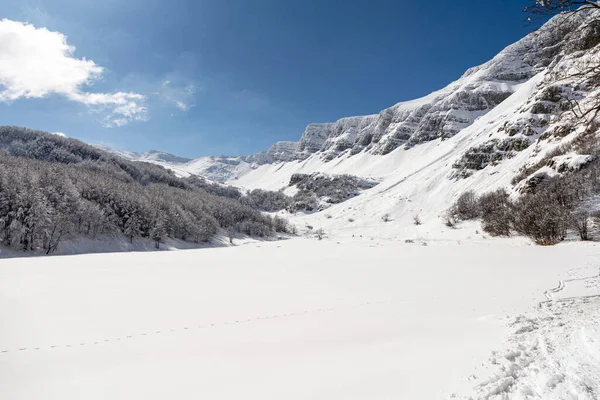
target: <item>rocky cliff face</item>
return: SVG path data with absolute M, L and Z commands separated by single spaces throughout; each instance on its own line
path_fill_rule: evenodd
M 566 19 L 562 16 L 555 17 L 541 28 L 506 48 L 490 61 L 466 71 L 461 77 L 444 88 L 419 99 L 399 103 L 374 115 L 343 118 L 335 122 L 309 124 L 298 142 L 278 142 L 265 151 L 245 157 L 205 157 L 190 161 L 182 160 L 170 165 L 166 162 L 160 164 L 182 172 L 196 174 L 218 181 L 227 181 L 240 178 L 253 170 L 272 163 L 311 159 L 326 161 L 339 157 L 350 158 L 357 154 L 385 155 L 398 148 L 411 148 L 436 139 L 448 139 L 464 131 L 469 146 L 450 156 L 449 165 L 453 167 L 450 178 L 468 177 L 476 172 L 520 155 L 526 165 L 525 173 L 534 167 L 548 147 L 557 146 L 579 134 L 568 119 L 569 103 L 566 99 L 576 99 L 582 104 L 598 101 L 600 83 L 589 81 L 584 84 L 561 78 L 565 71 L 583 69 L 591 60 L 600 64 L 600 13 L 590 11 L 575 14 Z M 512 112 L 503 112 L 491 123 L 484 126 L 476 122 L 491 111 L 511 108 Z M 527 99 L 512 95 L 529 85 L 534 87 Z M 157 162 L 155 155 L 149 154 L 139 158 Z
M 267 163 L 279 161 L 302 160 L 318 152 L 326 160 L 345 154 L 356 154 L 362 152 L 377 154 L 386 154 L 401 146 L 409 147 L 435 139 L 452 137 L 514 93 L 519 86 L 547 67 L 560 56 L 590 46 L 597 28 L 578 29 L 587 19 L 583 13 L 562 24 L 556 29 L 556 21 L 551 21 L 539 30 L 508 47 L 487 63 L 469 69 L 456 81 L 444 88 L 420 99 L 399 103 L 374 115 L 344 118 L 333 123 L 309 124 L 298 142 L 279 142 L 266 152 L 250 156 L 246 160 L 250 162 Z
M 528 157 L 513 180 L 516 184 L 537 169 L 549 167 L 553 160 L 552 156 L 547 155 L 561 156 L 566 153 L 585 153 L 594 150 L 590 143 L 582 144 L 596 134 L 596 129 L 575 116 L 597 103 L 600 82 L 580 74 L 592 63 L 596 65 L 600 62 L 600 13 L 596 12 L 574 14 L 568 18 L 558 17 L 550 21 L 539 31 L 534 34 L 533 46 L 546 45 L 542 48 L 529 48 L 523 59 L 533 66 L 532 71 L 536 72 L 543 67 L 537 78 L 536 88 L 528 98 L 521 101 L 516 112 L 511 115 L 505 115 L 501 124 L 481 133 L 486 135 L 484 141 L 468 149 L 454 163 L 455 172 L 452 177 L 466 177 L 491 165 L 496 165 L 506 159 L 515 157 L 528 148 Z M 590 154 L 583 154 L 583 158 L 588 159 Z M 572 113 L 575 105 L 578 112 Z
M 246 162 L 252 163 L 263 164 L 279 161 L 291 161 L 297 158 L 296 154 L 298 154 L 300 145 L 298 142 L 286 141 L 281 141 L 274 144 L 266 151 L 253 154 L 244 158 Z

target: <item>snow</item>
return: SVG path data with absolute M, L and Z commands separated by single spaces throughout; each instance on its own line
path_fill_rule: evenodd
M 246 162 L 239 157 L 203 157 L 193 160 L 182 166 L 186 172 L 202 176 L 208 179 L 219 182 L 223 182 L 229 180 L 234 179 L 243 174 L 249 172 L 252 168 L 251 164 Z
M 587 164 L 593 160 L 593 156 L 589 155 L 568 154 L 570 155 L 557 156 L 553 157 L 552 160 L 553 167 L 557 172 L 570 171 L 575 171 L 581 169 L 581 167 Z
M 308 225 L 326 230 L 328 240 L 300 239 L 196 250 L 8 259 L 0 260 L 0 321 L 0 393 L 11 399 L 197 398 L 363 399 L 406 398 L 542 399 L 591 398 L 598 392 L 598 299 L 599 294 L 597 251 L 595 243 L 566 243 L 551 248 L 533 246 L 526 238 L 488 239 L 476 222 L 460 223 L 455 230 L 445 227 L 439 217 L 458 195 L 470 189 L 479 193 L 508 185 L 516 172 L 527 160 L 547 153 L 547 147 L 532 147 L 460 181 L 451 179 L 452 165 L 466 150 L 499 135 L 498 128 L 520 116 L 521 107 L 536 91 L 541 75 L 521 85 L 513 95 L 452 138 L 427 142 L 406 150 L 400 148 L 384 156 L 365 153 L 324 161 L 315 154 L 307 159 L 255 166 L 222 157 L 214 174 L 229 173 L 225 166 L 234 163 L 239 175 L 229 182 L 245 188 L 281 189 L 294 173 L 350 174 L 381 181 L 379 185 L 323 212 L 287 215 L 303 233 Z M 213 162 L 196 165 L 200 169 L 212 168 Z M 414 226 L 415 214 L 424 222 Z M 389 223 L 380 218 L 389 212 Z
M 136 237 L 132 240 L 124 234 L 110 234 L 98 235 L 94 238 L 88 237 L 81 237 L 71 238 L 61 241 L 58 247 L 51 255 L 73 255 L 99 253 L 135 252 L 152 251 L 173 251 L 195 249 L 201 249 L 217 247 L 230 247 L 228 233 L 223 229 L 219 229 L 216 235 L 207 242 L 195 243 L 167 237 L 162 240 L 158 249 L 156 249 L 154 240 L 148 238 Z M 0 259 L 19 257 L 36 257 L 45 256 L 45 250 L 24 251 L 11 247 L 0 245 Z M 236 245 L 289 239 L 290 235 L 282 234 L 266 239 L 255 238 L 237 232 L 234 241 Z
M 317 399 L 443 398 L 473 390 L 475 367 L 486 363 L 491 353 L 514 334 L 516 317 L 539 310 L 549 300 L 545 293 L 563 281 L 567 296 L 598 294 L 598 287 L 573 280 L 598 271 L 596 244 L 573 243 L 549 248 L 525 245 L 513 240 L 499 241 L 430 242 L 428 246 L 365 238 L 339 238 L 334 235 L 328 240 L 301 239 L 197 250 L 4 259 L 0 263 L 0 387 L 3 399 L 128 399 L 199 398 L 222 399 L 256 398 Z M 561 351 L 593 362 L 592 355 L 585 352 L 597 333 L 583 318 L 568 313 L 566 320 L 578 318 L 580 330 L 550 340 L 567 340 L 578 352 Z M 553 376 L 556 367 L 569 379 L 579 379 L 569 372 L 540 359 L 540 367 Z M 593 389 L 596 382 L 598 364 L 589 364 L 587 371 Z M 522 383 L 499 387 L 505 392 Z M 551 293 L 556 305 L 561 291 Z M 522 380 L 538 378 L 530 371 Z M 514 363 L 523 356 L 514 354 Z
M 294 185 L 286 187 L 283 191 L 283 193 L 288 196 L 291 197 L 295 196 L 299 191 L 298 187 L 295 185 Z
M 432 139 L 451 137 L 471 126 L 483 116 L 503 105 L 506 97 L 518 91 L 521 86 L 538 80 L 540 74 L 560 68 L 576 68 L 581 66 L 580 57 L 563 57 L 565 49 L 572 48 L 582 35 L 581 26 L 593 19 L 593 13 L 580 13 L 563 24 L 570 33 L 557 35 L 554 28 L 559 19 L 553 19 L 541 29 L 528 35 L 504 49 L 492 59 L 481 65 L 469 69 L 460 77 L 443 88 L 421 98 L 398 103 L 376 114 L 360 116 L 346 117 L 330 123 L 312 123 L 307 125 L 298 142 L 275 142 L 268 150 L 243 157 L 203 157 L 184 163 L 164 161 L 177 159 L 169 154 L 149 157 L 133 153 L 112 151 L 127 158 L 159 163 L 167 168 L 172 168 L 178 175 L 199 174 L 209 179 L 221 182 L 242 179 L 256 167 L 264 165 L 275 167 L 281 163 L 294 165 L 292 160 L 297 160 L 296 166 L 308 158 L 336 160 L 337 156 L 348 157 L 349 153 L 374 155 L 385 154 L 399 146 L 422 144 Z M 502 118 L 504 123 L 518 118 L 516 114 L 505 114 Z M 480 134 L 494 132 L 485 128 Z M 520 114 L 528 110 L 518 110 Z
M 182 178 L 188 177 L 193 174 L 185 169 L 185 165 L 192 160 L 166 153 L 153 150 L 143 153 L 139 153 L 115 149 L 105 145 L 99 144 L 94 144 L 93 146 L 119 157 L 132 161 L 138 161 L 152 163 L 173 171 L 176 176 Z
M 509 325 L 514 330 L 508 341 L 510 348 L 504 351 L 494 351 L 488 362 L 482 365 L 482 369 L 486 371 L 478 379 L 479 371 L 471 376 L 474 386 L 465 399 L 500 399 L 509 398 L 517 400 L 533 399 L 572 399 L 597 400 L 600 386 L 600 288 L 599 260 L 593 255 L 589 264 L 567 270 L 568 279 L 559 281 L 558 286 L 545 292 L 547 300 L 540 303 L 536 310 L 516 317 Z
M 265 152 L 246 157 L 204 157 L 189 161 L 163 152 L 131 153 L 106 149 L 128 159 L 152 162 L 170 168 L 179 176 L 194 174 L 247 189 L 261 188 L 293 194 L 299 189 L 287 186 L 294 173 L 349 174 L 381 182 L 350 200 L 310 214 L 278 212 L 292 221 L 307 238 L 315 229 L 325 229 L 327 240 L 302 239 L 268 242 L 235 239 L 238 246 L 225 248 L 226 238 L 197 250 L 153 252 L 150 240 L 126 244 L 122 237 L 99 241 L 72 241 L 60 246 L 61 254 L 120 251 L 129 253 L 49 257 L 11 258 L 23 253 L 0 252 L 0 396 L 11 399 L 201 398 L 370 399 L 597 399 L 600 393 L 600 265 L 596 243 L 567 242 L 551 248 L 533 246 L 527 238 L 490 239 L 476 222 L 462 222 L 454 230 L 444 226 L 441 216 L 455 199 L 469 189 L 481 194 L 500 187 L 511 188 L 511 180 L 524 165 L 531 166 L 582 132 L 541 139 L 544 130 L 561 123 L 556 115 L 540 117 L 530 111 L 548 85 L 547 73 L 581 61 L 571 55 L 544 65 L 547 49 L 565 42 L 538 31 L 504 50 L 491 61 L 470 70 L 445 88 L 420 99 L 398 104 L 376 115 L 343 118 L 334 123 L 309 125 L 299 142 L 278 142 Z M 530 147 L 463 179 L 455 179 L 453 165 L 468 149 L 509 137 L 505 127 L 541 119 L 549 124 L 532 127 Z M 427 115 L 444 117 L 443 129 L 458 133 L 380 155 L 377 150 L 405 128 L 412 133 Z M 552 175 L 585 165 L 591 156 L 566 153 L 532 174 L 543 172 Z M 356 143 L 370 133 L 382 132 L 378 145 L 354 155 L 335 149 L 344 142 Z M 487 94 L 513 94 L 491 109 L 469 108 L 469 100 Z M 195 247 L 170 240 L 163 248 L 172 250 Z M 512 188 L 514 196 L 523 182 Z M 412 223 L 417 215 L 423 224 Z
M 498 106 L 450 139 L 430 141 L 406 150 L 399 148 L 384 156 L 365 153 L 340 157 L 326 163 L 316 154 L 306 160 L 262 165 L 229 182 L 233 185 L 250 189 L 257 188 L 276 190 L 287 186 L 293 173 L 306 173 L 321 172 L 331 174 L 349 174 L 380 181 L 374 188 L 362 191 L 360 195 L 339 204 L 332 205 L 326 211 L 308 215 L 298 214 L 286 216 L 297 226 L 311 225 L 343 237 L 359 236 L 385 238 L 398 240 L 415 239 L 457 241 L 470 239 L 479 226 L 466 224 L 457 231 L 443 227 L 441 216 L 460 194 L 468 190 L 482 193 L 501 187 L 510 187 L 510 181 L 519 169 L 535 150 L 534 145 L 496 166 L 490 166 L 468 178 L 456 180 L 451 178 L 454 162 L 468 149 L 490 140 L 490 133 L 496 133 L 499 127 L 504 125 L 506 118 L 520 118 L 519 108 L 536 92 L 542 74 L 519 86 L 518 90 Z M 414 215 L 419 215 L 423 223 L 420 227 L 413 224 Z M 381 217 L 388 213 L 393 221 L 382 224 Z

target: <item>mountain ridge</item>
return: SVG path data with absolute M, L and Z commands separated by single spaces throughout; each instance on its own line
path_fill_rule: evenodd
M 460 77 L 443 88 L 417 99 L 398 103 L 376 114 L 342 118 L 333 122 L 308 124 L 298 141 L 278 141 L 265 151 L 239 157 L 202 157 L 192 160 L 184 159 L 179 162 L 171 162 L 159 157 L 139 157 L 139 160 L 159 163 L 181 175 L 195 174 L 220 182 L 248 182 L 242 178 L 265 165 L 285 163 L 300 163 L 316 158 L 326 163 L 336 160 L 340 162 L 361 155 L 385 156 L 397 150 L 404 151 L 434 140 L 445 141 L 460 133 L 501 104 L 537 75 L 541 73 L 549 74 L 565 57 L 592 46 L 595 32 L 585 25 L 593 12 L 581 12 L 562 23 L 556 16 L 539 29 L 505 48 L 489 61 L 466 70 Z M 508 121 L 499 130 L 505 130 L 506 135 L 499 135 L 495 142 L 482 142 L 482 148 L 473 148 L 462 155 L 458 154 L 453 163 L 463 175 L 468 175 L 527 147 L 549 128 L 561 105 L 540 91 L 539 99 L 530 99 L 531 107 L 522 107 L 521 114 L 528 113 L 528 117 Z M 488 156 L 478 156 L 483 152 L 489 152 Z M 462 174 L 453 170 L 455 177 Z

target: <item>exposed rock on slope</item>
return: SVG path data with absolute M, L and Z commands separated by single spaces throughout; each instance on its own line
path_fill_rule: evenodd
M 183 163 L 162 163 L 180 174 L 198 174 L 213 180 L 232 183 L 243 187 L 276 190 L 286 187 L 292 174 L 322 172 L 330 174 L 346 174 L 382 180 L 381 185 L 371 191 L 376 198 L 378 192 L 391 185 L 389 193 L 415 190 L 414 195 L 427 196 L 427 201 L 434 202 L 426 191 L 439 192 L 443 186 L 442 181 L 472 177 L 461 184 L 446 188 L 448 192 L 435 198 L 437 208 L 443 202 L 445 208 L 460 189 L 472 186 L 477 190 L 488 189 L 492 186 L 516 184 L 546 165 L 549 159 L 558 155 L 572 156 L 594 154 L 571 144 L 583 136 L 594 138 L 595 132 L 575 129 L 568 116 L 571 105 L 567 99 L 578 99 L 583 106 L 598 97 L 597 83 L 582 85 L 572 80 L 560 80 L 568 71 L 577 69 L 599 57 L 600 25 L 596 21 L 597 13 L 577 13 L 564 22 L 559 15 L 540 29 L 505 49 L 490 61 L 468 70 L 459 79 L 442 89 L 420 99 L 399 103 L 375 115 L 343 118 L 335 122 L 308 125 L 298 142 L 278 142 L 266 151 L 245 157 L 205 157 Z M 419 187 L 410 188 L 410 182 L 418 176 L 423 176 Z M 425 180 L 438 182 L 437 186 L 422 186 Z
M 402 145 L 410 146 L 439 138 L 450 138 L 473 123 L 475 119 L 501 103 L 514 92 L 518 86 L 546 68 L 561 54 L 569 54 L 592 45 L 595 32 L 592 28 L 576 30 L 586 19 L 582 13 L 556 29 L 544 28 L 527 36 L 513 45 L 509 46 L 487 63 L 470 69 L 460 78 L 443 89 L 417 100 L 399 103 L 374 115 L 344 118 L 332 123 L 312 124 L 308 125 L 299 142 L 279 142 L 267 151 L 247 158 L 251 162 L 266 163 L 306 158 L 318 152 L 324 159 L 331 159 L 343 153 L 356 154 L 363 151 L 375 154 L 386 154 Z M 532 114 L 549 114 L 556 111 L 556 102 L 559 97 L 550 90 L 531 107 Z
M 342 175 L 329 175 L 321 173 L 306 174 L 296 173 L 291 176 L 289 183 L 289 188 L 294 189 L 296 192 L 292 199 L 292 204 L 288 209 L 293 212 L 298 211 L 307 211 L 322 210 L 327 208 L 333 204 L 338 204 L 359 195 L 363 191 L 374 187 L 379 183 L 374 181 L 346 174 Z

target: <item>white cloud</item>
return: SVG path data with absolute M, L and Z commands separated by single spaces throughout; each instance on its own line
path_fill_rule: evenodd
M 67 137 L 65 133 L 61 132 L 51 132 L 52 134 L 62 137 Z
M 74 58 L 75 47 L 68 44 L 66 36 L 59 32 L 50 31 L 45 28 L 37 28 L 30 24 L 3 18 L 0 22 L 0 101 L 8 102 L 23 98 L 41 98 L 51 95 L 60 95 L 72 100 L 86 105 L 104 114 L 103 123 L 107 126 L 121 126 L 133 121 L 144 121 L 148 119 L 144 95 L 128 92 L 106 93 L 94 93 L 83 90 L 102 76 L 103 68 L 91 60 Z
M 197 89 L 196 85 L 189 83 L 177 85 L 173 83 L 170 79 L 165 79 L 162 83 L 159 90 L 156 94 L 163 98 L 166 101 L 174 105 L 182 111 L 188 111 L 190 108 L 195 106 L 194 100 Z

